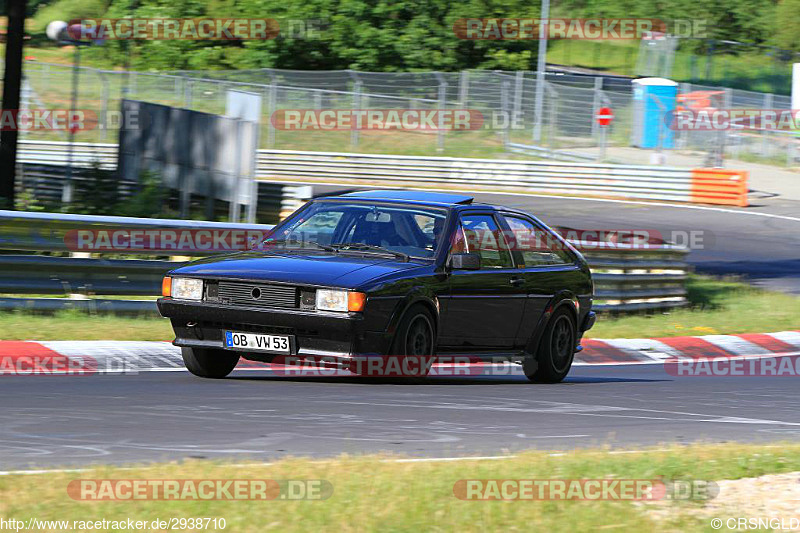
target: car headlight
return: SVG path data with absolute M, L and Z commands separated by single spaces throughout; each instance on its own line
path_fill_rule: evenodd
M 366 297 L 364 293 L 343 290 L 331 289 L 318 289 L 316 292 L 316 310 L 346 312 L 348 311 L 357 312 L 363 311 L 365 303 Z
M 197 300 L 202 300 L 203 294 L 203 280 L 199 279 L 189 278 L 173 277 L 171 284 L 171 295 L 174 299 Z
M 316 310 L 333 311 L 337 311 L 344 312 L 348 311 L 348 304 L 347 291 L 341 290 L 318 289 L 316 292 Z

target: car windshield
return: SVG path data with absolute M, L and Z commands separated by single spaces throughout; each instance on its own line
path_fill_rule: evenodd
M 353 251 L 378 254 L 383 253 L 419 258 L 432 258 L 441 244 L 447 213 L 445 209 L 392 204 L 353 203 L 318 201 L 312 203 L 295 217 L 283 224 L 278 225 L 262 245 L 269 245 L 327 251 Z

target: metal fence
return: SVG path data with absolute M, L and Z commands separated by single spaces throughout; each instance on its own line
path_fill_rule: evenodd
M 204 256 L 213 252 L 198 250 L 179 250 L 182 260 L 150 259 L 120 259 L 119 255 L 127 253 L 153 256 L 154 252 L 130 247 L 84 257 L 76 257 L 70 244 L 75 230 L 199 230 L 240 229 L 266 234 L 274 226 L 117 217 L 0 211 L 0 293 L 20 295 L 0 297 L 0 309 L 56 310 L 63 309 L 78 309 L 97 312 L 132 313 L 156 313 L 155 302 L 151 299 L 106 298 L 109 296 L 155 296 L 160 294 L 161 279 L 166 272 L 183 264 L 186 256 Z M 645 247 L 617 243 L 570 241 L 584 252 L 593 270 L 596 290 L 597 309 L 608 311 L 631 311 L 669 308 L 686 304 L 684 283 L 688 269 L 685 259 L 689 249 L 664 243 L 655 243 Z
M 262 129 L 260 137 L 261 148 L 398 153 L 431 153 L 451 148 L 465 155 L 482 156 L 505 151 L 511 143 L 542 148 L 539 155 L 558 150 L 582 153 L 585 158 L 597 157 L 601 134 L 593 117 L 600 107 L 610 106 L 616 115 L 606 138 L 611 146 L 630 146 L 632 123 L 632 94 L 630 78 L 610 76 L 598 77 L 548 72 L 545 84 L 541 140 L 533 141 L 536 74 L 530 71 L 490 71 L 379 73 L 351 71 L 301 71 L 270 69 L 227 71 L 185 71 L 160 74 L 103 70 L 81 67 L 77 108 L 92 110 L 102 117 L 119 110 L 122 97 L 220 114 L 225 112 L 227 90 L 234 89 L 254 92 L 262 96 Z M 480 131 L 423 132 L 395 131 L 390 135 L 382 131 L 287 131 L 276 129 L 269 119 L 273 112 L 282 109 L 451 109 L 464 108 L 480 110 L 488 120 Z M 791 134 L 763 131 L 731 132 L 719 136 L 711 133 L 681 134 L 678 147 L 713 152 L 720 146 L 731 156 L 749 155 L 771 161 L 794 164 L 796 139 Z M 22 107 L 68 107 L 72 67 L 28 61 L 25 66 L 25 86 Z M 728 107 L 791 108 L 788 96 L 683 84 L 682 94 L 698 90 L 724 91 Z M 118 132 L 108 127 L 79 132 L 78 139 L 85 142 L 116 142 Z M 64 132 L 25 132 L 26 139 L 66 140 Z

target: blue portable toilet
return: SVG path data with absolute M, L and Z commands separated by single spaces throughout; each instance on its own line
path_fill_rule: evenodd
M 678 87 L 678 83 L 664 78 L 641 78 L 633 81 L 633 110 L 632 145 L 641 148 L 653 149 L 657 148 L 670 149 L 674 148 L 674 131 L 669 127 L 669 123 L 675 111 Z

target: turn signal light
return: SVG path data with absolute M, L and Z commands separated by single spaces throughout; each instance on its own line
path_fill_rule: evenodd
M 162 281 L 162 296 L 165 297 L 170 297 L 171 295 L 171 286 L 172 278 L 170 277 L 164 277 Z
M 348 311 L 353 312 L 360 312 L 364 310 L 366 298 L 366 294 L 359 292 L 348 292 Z

